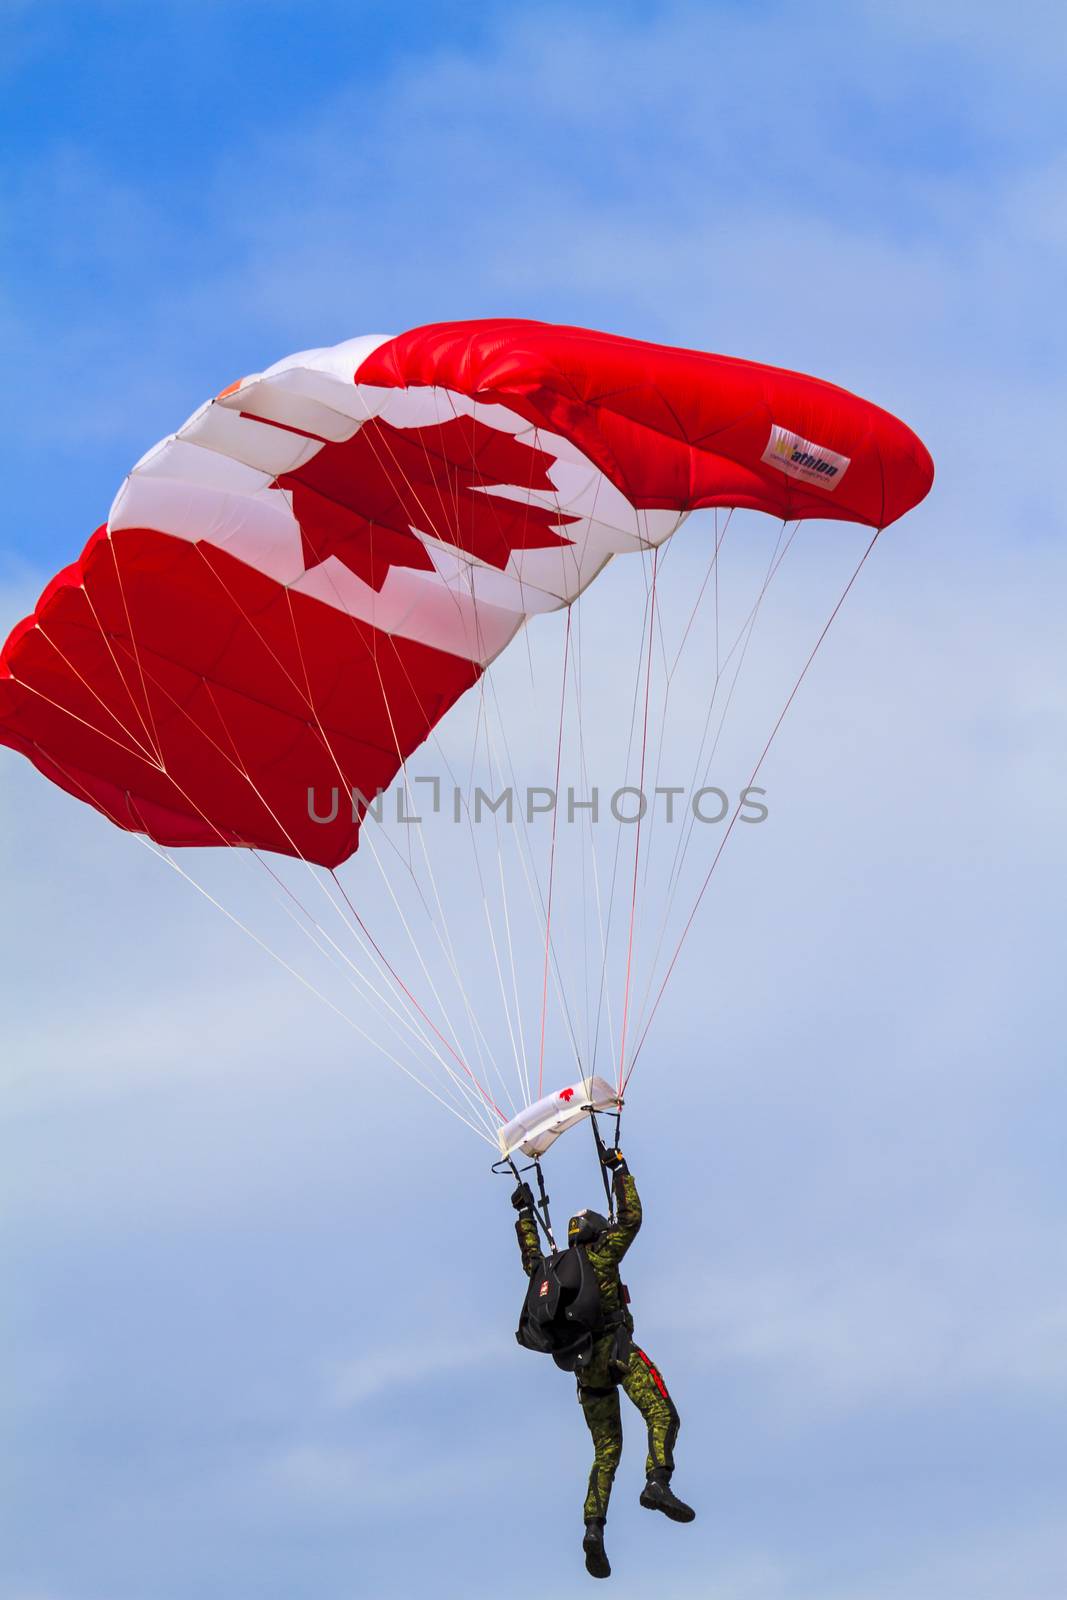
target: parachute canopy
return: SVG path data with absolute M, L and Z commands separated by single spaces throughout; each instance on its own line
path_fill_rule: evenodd
M 782 519 L 835 518 L 884 528 L 924 498 L 933 479 L 930 456 L 907 426 L 872 404 L 821 380 L 759 364 L 519 319 L 439 324 L 294 355 L 224 390 L 137 463 L 78 561 L 52 580 L 33 615 L 13 630 L 0 659 L 0 740 L 25 754 L 47 777 L 118 824 L 166 846 L 247 845 L 334 867 L 355 850 L 366 805 L 532 615 L 570 605 L 613 555 L 656 548 L 698 507 L 752 507 Z M 356 798 L 327 822 L 309 816 L 308 792 L 340 784 Z

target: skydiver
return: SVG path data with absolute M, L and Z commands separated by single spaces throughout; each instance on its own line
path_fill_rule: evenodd
M 635 1182 L 618 1147 L 604 1150 L 603 1163 L 611 1173 L 617 1221 L 613 1223 L 591 1209 L 570 1218 L 567 1242 L 585 1252 L 600 1291 L 601 1329 L 576 1375 L 579 1401 L 594 1444 L 594 1458 L 584 1505 L 585 1532 L 583 1542 L 587 1572 L 596 1578 L 607 1578 L 611 1571 L 604 1544 L 604 1528 L 612 1485 L 622 1451 L 622 1427 L 618 1390 L 620 1386 L 640 1411 L 648 1427 L 647 1481 L 639 1499 L 642 1506 L 660 1511 L 675 1522 L 692 1522 L 696 1512 L 673 1494 L 670 1484 L 674 1466 L 673 1449 L 681 1422 L 659 1370 L 633 1339 L 633 1320 L 628 1309 L 628 1294 L 621 1281 L 618 1266 L 642 1224 L 642 1209 Z M 518 1215 L 516 1229 L 524 1271 L 531 1279 L 544 1263 L 529 1184 L 519 1183 L 511 1198 Z

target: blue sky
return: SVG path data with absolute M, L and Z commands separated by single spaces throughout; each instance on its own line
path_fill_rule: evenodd
M 649 1213 L 629 1271 L 642 1335 L 683 1410 L 679 1485 L 701 1510 L 692 1530 L 663 1526 L 636 1510 L 642 1451 L 632 1422 L 610 1527 L 616 1593 L 679 1600 L 1060 1600 L 1067 1564 L 1061 1504 L 1067 1487 L 1062 1044 L 1064 730 L 1062 392 L 1066 53 L 1055 7 L 898 4 L 527 7 L 8 4 L 4 9 L 1 336 L 8 509 L 0 550 L 0 627 L 14 621 L 99 522 L 131 461 L 221 385 L 298 347 L 445 317 L 509 312 L 572 321 L 817 371 L 899 411 L 931 446 L 939 477 L 930 501 L 882 540 L 774 750 L 769 824 L 727 860 L 636 1085 L 626 1141 Z M 487 1176 L 482 1148 L 399 1084 L 156 863 L 9 757 L 0 763 L 3 1004 L 0 1600 L 179 1600 L 305 1594 L 321 1599 L 586 1592 L 576 1548 L 588 1443 L 568 1383 L 512 1344 L 520 1284 L 504 1187 Z M 589 1201 L 587 1150 L 562 1142 L 556 1168 L 561 1206 Z M 611 650 L 611 625 L 590 607 L 590 639 Z

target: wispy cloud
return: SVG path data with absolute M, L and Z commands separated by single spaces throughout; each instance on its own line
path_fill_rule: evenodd
M 435 1330 L 431 1338 L 424 1336 L 420 1341 L 402 1340 L 384 1349 L 366 1350 L 336 1365 L 329 1375 L 327 1386 L 330 1403 L 340 1410 L 356 1409 L 370 1399 L 439 1380 L 447 1381 L 501 1363 L 504 1346 L 497 1336 L 452 1345 Z

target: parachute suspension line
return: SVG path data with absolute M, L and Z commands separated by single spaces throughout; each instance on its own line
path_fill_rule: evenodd
M 420 828 L 419 841 L 438 917 L 429 916 L 430 924 L 459 993 L 472 1033 L 481 1071 L 489 1077 L 483 1046 L 488 1053 L 502 1092 L 515 1112 L 516 1108 L 511 1094 L 498 1068 L 464 984 L 453 938 L 424 835 Z M 379 860 L 374 844 L 370 841 L 372 854 L 433 992 L 458 1045 L 458 1037 L 438 992 L 432 981 L 402 910 Z M 384 679 L 374 653 L 373 658 L 396 749 L 409 809 L 413 803 L 407 759 L 401 748 Z M 501 1120 L 508 1120 L 501 1112 Z
M 140 748 L 133 748 L 46 694 L 34 685 L 12 674 L 12 680 L 27 692 L 68 717 L 133 758 L 141 760 L 155 771 L 163 770 L 155 757 L 144 753 Z M 66 662 L 66 659 L 44 629 L 38 624 L 39 633 Z M 109 712 L 120 731 L 136 741 L 131 731 L 113 717 L 113 713 Z M 75 668 L 71 667 L 76 676 L 80 676 Z M 49 754 L 42 749 L 42 754 Z
M 712 511 L 715 533 L 709 562 L 686 623 L 672 661 L 667 663 L 667 652 L 664 645 L 664 691 L 659 718 L 659 740 L 656 751 L 656 776 L 653 780 L 653 795 L 659 794 L 659 786 L 670 705 L 670 690 L 693 625 L 702 604 L 710 579 L 715 575 L 715 593 L 718 599 L 718 558 L 733 512 L 733 506 L 729 508 L 723 528 L 718 527 L 718 505 Z M 645 890 L 656 850 L 657 830 L 652 830 L 645 853 L 645 869 L 641 875 L 641 888 Z M 718 657 L 718 610 L 715 614 L 715 636 Z M 648 999 L 648 988 L 640 1001 L 643 1006 Z M 665 610 L 661 607 L 658 614 Z
M 515 851 L 524 876 L 531 908 L 543 931 L 546 927 L 546 900 L 534 862 L 526 810 L 520 807 L 521 830 L 515 830 Z M 555 993 L 576 1060 L 580 1064 L 581 1054 L 554 944 L 551 944 L 552 977 Z M 486 673 L 493 698 L 497 726 L 506 758 L 513 790 L 518 790 L 519 786 L 505 720 L 502 714 L 492 674 Z M 486 727 L 487 737 L 490 725 L 487 719 Z
M 483 1102 L 473 1092 L 468 1082 L 462 1079 L 443 1056 L 415 1019 L 411 1020 L 370 983 L 326 934 L 321 942 L 311 927 L 307 926 L 292 908 L 280 902 L 287 916 L 321 956 L 341 971 L 351 989 L 366 1003 L 368 996 L 359 989 L 355 980 L 359 978 L 370 989 L 370 997 L 391 1014 L 382 1018 L 389 1031 L 398 1042 L 414 1053 L 416 1044 L 437 1064 L 461 1107 L 478 1116 L 488 1135 L 495 1136 L 496 1123 L 487 1115 Z M 327 941 L 340 956 L 340 961 L 327 946 Z M 298 898 L 293 897 L 297 906 L 306 912 Z M 290 889 L 279 881 L 280 887 L 290 894 Z M 410 1038 L 401 1033 L 400 1028 L 405 1029 Z
M 667 643 L 663 633 L 663 616 L 665 608 L 661 603 L 658 610 L 657 629 L 660 636 L 663 678 L 654 777 L 650 792 L 655 798 L 659 793 L 663 755 L 669 721 L 672 684 L 694 621 L 697 617 L 711 574 L 716 570 L 721 539 L 719 531 L 718 508 L 713 508 L 714 536 L 708 567 L 690 612 L 672 661 L 668 660 Z M 659 830 L 653 828 L 647 835 L 641 878 L 641 892 L 646 894 L 654 857 L 658 860 Z M 668 797 L 668 808 L 672 804 L 673 796 Z
M 275 872 L 255 849 L 250 854 L 273 881 L 280 892 L 290 899 L 311 926 L 306 926 L 291 908 L 281 902 L 286 914 L 324 957 L 337 966 L 337 957 L 350 987 L 365 1000 L 369 997 L 359 990 L 354 979 L 358 979 L 373 1000 L 389 1014 L 384 1020 L 394 1036 L 411 1048 L 398 1030 L 397 1023 L 422 1046 L 439 1065 L 465 1103 L 480 1116 L 488 1132 L 493 1133 L 496 1124 L 486 1115 L 483 1100 L 445 1059 L 419 1022 L 390 1001 L 360 969 L 322 926 L 294 892 Z M 312 929 L 319 933 L 335 954 L 316 938 Z M 354 977 L 344 973 L 345 967 Z
M 605 934 L 602 949 L 602 962 L 596 1024 L 594 1034 L 594 1060 L 598 1055 L 601 1021 L 606 1006 L 610 1024 L 610 987 L 608 983 L 608 961 L 612 926 L 616 901 L 616 892 L 622 840 L 622 824 L 618 823 L 616 829 Z M 634 675 L 634 690 L 631 708 L 631 717 L 626 756 L 625 777 L 629 778 L 632 759 L 641 681 L 641 665 L 644 654 L 644 628 L 649 606 L 648 586 L 646 581 L 646 600 L 641 624 L 639 645 Z M 611 1040 L 612 1057 L 615 1053 L 613 1040 Z
M 128 823 L 130 818 L 134 813 L 132 809 L 126 818 L 113 812 L 101 801 L 92 797 L 88 789 L 75 774 L 71 772 L 54 756 L 44 749 L 36 739 L 31 744 L 42 756 L 51 761 L 70 783 L 79 789 L 84 800 L 98 811 L 117 827 L 129 832 Z M 12 681 L 18 682 L 22 681 L 12 677 Z
M 515 958 L 505 876 L 503 868 L 503 853 L 498 843 L 498 874 L 501 891 L 501 902 L 508 956 L 509 970 L 515 1009 L 515 1027 L 512 1033 L 509 1012 L 509 1031 L 512 1035 L 513 1050 L 517 1042 L 516 1060 L 521 1059 L 521 1073 L 526 1093 L 527 1104 L 532 1103 L 534 1096 L 527 1052 Z M 496 945 L 494 940 L 494 955 L 496 952 Z M 495 824 L 498 832 L 499 825 Z
M 775 738 L 819 650 L 882 532 L 879 527 L 870 540 L 808 656 L 768 737 L 749 778 L 746 789 L 754 784 Z M 702 884 L 674 951 L 642 1033 L 623 1087 L 629 1082 L 685 940 L 691 928 L 716 867 L 739 815 L 741 806 L 740 801 L 732 813 L 729 823 Z
M 618 1091 L 622 1094 L 625 1069 L 625 1056 L 630 1000 L 634 938 L 636 919 L 642 821 L 646 803 L 644 792 L 645 773 L 648 739 L 648 716 L 652 669 L 652 655 L 656 610 L 656 587 L 658 571 L 658 549 L 653 551 L 651 586 L 649 597 L 649 635 L 645 674 L 645 684 L 641 749 L 638 787 L 640 799 L 635 834 L 635 842 L 626 966 L 621 1021 L 618 1072 Z
M 458 969 L 458 963 L 455 957 L 454 946 L 451 951 L 445 950 L 440 928 L 436 925 L 433 912 L 426 900 L 412 864 L 409 857 L 407 864 L 410 877 L 428 922 L 433 930 L 438 943 L 442 946 L 449 966 L 457 985 L 464 994 L 464 998 L 469 1017 L 474 1024 L 476 1036 L 476 1047 L 479 1034 L 484 1042 L 484 1035 L 476 1018 L 472 1015 L 470 1006 L 466 999 Z M 473 834 L 473 828 L 470 817 L 470 810 L 453 770 L 435 727 L 430 727 L 430 735 L 453 784 L 454 792 L 461 797 L 468 824 L 468 830 L 471 834 L 472 848 L 474 854 L 476 869 L 479 875 L 479 880 L 483 888 L 483 903 L 485 902 L 484 881 L 481 869 L 481 864 Z M 402 656 L 397 652 L 396 657 L 398 665 L 402 671 L 415 699 L 426 716 L 421 699 L 416 686 L 412 681 Z M 373 842 L 368 832 L 368 843 L 380 873 L 382 873 L 387 888 L 392 896 L 391 885 L 386 877 Z M 513 1110 L 515 1109 L 511 1094 L 499 1071 L 491 1051 L 490 1058 L 504 1094 L 512 1105 Z M 410 789 L 407 779 L 406 762 L 400 758 L 400 766 L 404 773 L 405 785 L 405 794 L 410 805 L 412 801 Z M 427 867 L 433 884 L 435 897 L 439 906 L 441 905 L 440 897 L 436 889 L 432 867 L 427 856 Z M 379 670 L 378 673 L 380 686 L 383 694 L 383 701 L 389 714 L 388 697 Z M 397 848 L 389 839 L 387 833 L 383 836 L 393 850 L 399 855 Z M 394 904 L 403 921 L 403 914 L 394 896 Z M 484 687 L 485 672 L 480 675 L 479 682 Z M 449 1022 L 448 1025 L 455 1037 L 455 1027 Z M 408 928 L 409 939 L 414 943 L 413 936 Z M 479 1047 L 479 1055 L 484 1066 L 484 1061 Z M 532 1093 L 527 1093 L 527 1101 L 532 1098 Z M 421 961 L 421 957 L 416 947 L 416 953 Z M 510 1017 L 507 1018 L 510 1030 Z M 395 729 L 394 732 L 394 742 L 398 743 L 395 738 Z M 423 841 L 423 848 L 425 854 L 425 845 Z M 441 914 L 444 921 L 443 908 Z M 492 938 L 492 931 L 490 927 L 490 935 Z M 427 716 L 428 724 L 431 719 Z M 440 1004 L 440 997 L 437 996 Z M 505 1013 L 507 1008 L 505 1003 Z M 489 1048 L 487 1043 L 485 1048 Z
M 722 541 L 726 536 L 733 514 L 734 508 L 730 508 L 722 534 L 722 539 L 718 539 L 717 507 L 716 509 L 716 546 L 714 564 L 714 627 L 715 649 L 715 672 L 717 681 L 721 673 L 720 656 L 720 580 L 719 553 Z
M 575 708 L 577 767 L 586 803 L 580 826 L 579 847 L 581 874 L 583 987 L 586 1062 L 590 1073 L 595 1072 L 596 1050 L 593 1034 L 590 983 L 590 955 L 588 929 L 588 878 L 591 873 L 595 898 L 601 957 L 601 974 L 606 971 L 607 955 L 596 837 L 589 797 L 591 789 L 586 752 L 584 714 L 584 697 L 583 612 L 579 607 L 578 614 L 576 660 L 573 681 Z M 604 478 L 598 477 L 588 515 L 591 523 L 595 520 Z M 580 594 L 582 588 L 580 563 L 574 554 L 575 591 Z M 614 1034 L 609 995 L 608 1000 L 609 1041 L 614 1055 Z M 562 518 L 564 514 L 557 496 L 557 507 Z M 535 429 L 535 440 L 540 443 L 540 433 Z
M 665 665 L 665 673 L 654 786 L 654 792 L 658 792 L 667 724 L 669 700 L 673 681 L 695 621 L 700 610 L 710 581 L 714 578 L 716 662 L 716 685 L 720 674 L 718 654 L 719 620 L 718 608 L 720 552 L 732 519 L 734 508 L 729 508 L 720 532 L 719 521 L 719 507 L 713 509 L 714 527 L 714 538 L 712 554 L 707 569 L 686 623 L 672 662 L 669 666 Z M 652 854 L 650 849 L 646 854 L 645 877 L 646 883 Z
M 575 709 L 575 733 L 578 762 L 586 795 L 585 816 L 580 818 L 577 844 L 581 875 L 582 957 L 582 1010 L 585 1020 L 584 1051 L 587 1064 L 591 1059 L 593 1051 L 590 996 L 590 960 L 588 914 L 588 877 L 591 863 L 595 890 L 599 899 L 595 837 L 588 799 L 589 784 L 584 759 L 583 687 L 583 611 L 578 607 L 574 668 L 571 675 Z M 572 598 L 568 616 L 587 585 L 576 544 L 562 546 L 561 559 L 571 567 Z M 558 997 L 565 1012 L 573 1049 L 580 1072 L 582 1058 L 566 998 L 566 988 L 557 955 L 553 949 L 553 965 Z M 595 522 L 604 478 L 598 474 L 591 504 L 586 514 L 590 525 Z M 561 503 L 558 490 L 553 483 L 553 500 L 560 529 L 570 520 Z M 546 450 L 540 429 L 534 426 L 534 445 L 540 450 Z M 568 821 L 573 823 L 572 791 L 568 790 Z M 556 808 L 560 803 L 560 784 L 556 781 Z M 601 917 L 601 942 L 603 934 Z
M 352 915 L 370 944 L 393 978 L 436 1035 L 458 1062 L 486 1103 L 496 1114 L 502 1123 L 508 1119 L 477 1079 L 467 1064 L 432 1021 L 419 1002 L 396 972 L 374 939 L 333 869 L 330 869 L 330 874 Z
M 600 1004 L 606 1001 L 609 1050 L 613 1060 L 615 1053 L 615 1038 L 610 989 L 605 990 L 602 977 L 607 968 L 607 937 L 605 929 L 598 857 L 591 815 L 587 813 L 585 824 L 588 834 L 588 854 L 593 882 L 601 958 L 601 985 L 598 997 L 598 1030 Z M 584 793 L 588 795 L 590 785 L 584 726 L 584 699 L 582 671 L 582 613 L 579 607 L 578 618 L 578 679 L 576 687 L 579 763 L 579 771 Z M 596 1072 L 597 1042 L 593 1035 L 588 973 L 587 969 L 586 995 L 587 1061 L 590 1073 Z M 584 923 L 586 892 L 583 877 L 583 931 Z M 583 941 L 588 969 L 587 941 Z M 583 870 L 586 857 L 583 852 Z
M 295 892 L 271 867 L 268 861 L 254 848 L 247 853 L 275 884 L 274 898 L 288 917 L 319 953 L 339 971 L 350 987 L 362 1000 L 373 999 L 390 1014 L 384 1019 L 393 1035 L 410 1048 L 410 1042 L 399 1032 L 401 1027 L 438 1061 L 447 1075 L 454 1077 L 454 1071 L 444 1059 L 420 1024 L 391 1002 L 385 992 L 377 988 L 337 943 Z M 468 1094 L 468 1086 L 460 1081 L 457 1086 Z
M 98 631 L 129 701 L 131 708 L 136 716 L 156 764 L 161 766 L 162 758 L 158 745 L 130 688 L 110 637 L 102 624 L 90 591 L 84 586 L 82 592 L 91 612 Z M 38 624 L 39 630 L 101 706 L 107 711 L 105 703 L 80 672 L 73 665 L 50 637 L 42 626 Z M 134 740 L 141 749 L 140 740 Z M 127 730 L 133 738 L 132 730 Z M 112 556 L 114 562 L 114 550 Z
M 516 853 L 522 867 L 532 911 L 543 930 L 545 917 L 545 905 L 544 894 L 532 860 L 532 848 L 529 837 L 529 827 L 524 809 L 520 807 L 519 814 L 522 827 L 522 844 L 516 839 Z M 488 688 L 493 698 L 496 726 L 505 756 L 513 790 L 518 790 L 518 779 L 491 669 L 485 674 Z M 490 767 L 495 760 L 497 774 L 503 774 L 503 765 L 493 741 L 493 724 L 487 715 L 484 726 L 487 750 L 490 754 Z
M 479 739 L 484 741 L 489 777 L 495 791 L 492 748 L 489 732 L 489 711 L 486 693 L 487 665 L 479 676 L 477 712 L 466 791 L 454 784 L 456 796 L 461 798 L 481 894 L 483 914 L 493 960 L 517 1080 L 524 1093 L 524 1103 L 529 1105 L 533 1097 L 523 1026 L 520 996 L 515 965 L 506 875 L 503 870 L 503 851 L 496 805 L 491 806 L 498 885 L 512 986 L 513 1016 L 501 962 L 498 938 L 469 798 L 474 785 Z M 472 615 L 474 619 L 480 659 L 485 661 L 488 653 L 482 633 L 481 611 L 477 603 L 473 566 L 467 570 Z M 449 395 L 449 406 L 455 420 L 459 415 Z M 459 518 L 458 488 L 455 495 L 457 527 Z M 472 446 L 472 473 L 477 465 Z M 503 1084 L 502 1074 L 497 1066 L 498 1076 Z
M 140 677 L 146 712 L 151 728 L 150 741 L 157 753 L 161 770 L 166 771 L 161 744 L 147 688 L 143 666 L 134 631 L 112 530 L 108 526 L 107 533 L 107 544 L 112 556 L 112 561 L 126 619 L 128 632 L 134 656 L 134 662 Z M 129 687 L 123 680 L 128 695 L 130 693 Z
M 441 926 L 431 914 L 430 924 L 451 973 L 473 1031 L 475 1047 L 483 1072 L 486 1066 L 482 1052 L 483 1036 L 461 977 L 425 843 L 420 832 L 420 841 L 435 899 L 438 904 Z M 462 1058 L 459 1035 L 439 990 L 433 979 L 408 920 L 381 861 L 372 836 L 368 832 L 366 839 L 378 871 L 433 996 L 441 1010 L 444 1021 L 455 1042 L 453 1053 Z M 487 1102 L 493 1104 L 503 1122 L 508 1119 L 500 1110 L 483 1089 Z M 412 798 L 405 771 L 405 792 L 410 805 Z M 465 1068 L 474 1082 L 479 1081 L 465 1062 Z M 345 894 L 346 901 L 351 909 L 352 903 Z
M 533 1098 L 525 1055 L 525 1044 L 521 1029 L 521 1019 L 507 902 L 507 892 L 500 860 L 499 823 L 494 809 L 493 815 L 504 916 L 518 1024 L 517 1030 L 513 1024 L 505 986 L 481 857 L 478 849 L 469 801 L 459 784 L 435 727 L 430 734 L 451 780 L 456 800 L 462 805 L 482 897 L 483 910 L 501 994 L 501 1001 L 519 1080 L 525 1087 L 527 1103 Z M 474 740 L 476 746 L 479 729 L 483 730 L 492 770 L 492 761 L 486 714 L 485 683 L 488 673 L 484 670 L 479 677 L 479 707 Z M 490 1056 L 505 1096 L 514 1107 L 514 1103 L 490 1049 Z M 413 693 L 419 698 L 401 659 L 401 664 Z M 472 754 L 472 769 L 468 788 L 473 782 L 474 754 Z
M 420 828 L 419 841 L 440 923 L 431 915 L 430 923 L 460 994 L 461 1000 L 474 1031 L 474 1041 L 483 1072 L 486 1068 L 481 1052 L 478 1026 L 460 974 L 446 917 L 423 833 Z M 456 1053 L 462 1058 L 459 1036 L 437 987 L 434 983 L 390 881 L 383 868 L 373 840 L 368 833 L 368 840 L 373 858 L 443 1017 L 456 1045 Z M 404 784 L 405 797 L 410 808 L 413 802 L 406 757 L 401 747 L 388 692 L 375 649 L 369 652 L 377 679 Z M 304 657 L 294 623 L 294 631 L 305 672 Z M 507 1120 L 503 1113 L 499 1113 L 502 1121 Z M 465 1070 L 470 1072 L 470 1068 L 464 1063 Z M 352 906 L 346 894 L 346 902 Z M 406 985 L 400 984 L 408 993 Z
M 668 682 L 673 679 L 709 583 L 714 578 L 716 632 L 718 638 L 718 608 L 719 556 L 733 517 L 735 508 L 729 507 L 720 532 L 719 525 L 719 507 L 713 510 L 714 522 L 714 545 L 708 568 L 688 618 L 672 663 L 667 674 Z M 719 664 L 716 656 L 716 672 Z
M 701 738 L 690 779 L 690 790 L 696 789 L 698 783 L 707 781 L 748 651 L 763 601 L 797 533 L 800 523 L 796 523 L 782 546 L 787 524 L 782 523 L 759 592 L 725 657 L 721 657 L 719 627 L 719 570 L 716 562 L 715 585 L 715 632 L 716 672 Z M 682 874 L 695 831 L 695 817 L 686 816 L 675 847 L 652 958 L 640 1008 L 642 1020 L 647 1008 L 670 918 L 682 881 Z M 741 651 L 718 722 L 710 750 L 705 760 L 705 751 L 723 674 L 740 645 Z
M 543 1095 L 543 1079 L 545 1051 L 551 933 L 558 816 L 558 798 L 566 701 L 566 693 L 570 648 L 572 609 L 568 605 L 565 633 L 554 787 L 555 799 L 552 818 L 545 925 L 545 949 L 544 953 L 537 1096 Z
M 764 600 L 799 530 L 800 522 L 795 520 L 786 536 L 788 524 L 782 522 L 758 593 L 729 649 L 721 656 L 717 612 L 716 617 L 716 677 L 690 786 L 708 782 L 712 767 L 754 635 Z M 642 1019 L 646 1011 L 661 956 L 669 921 L 682 884 L 682 875 L 696 829 L 695 817 L 688 816 L 677 843 L 655 947 L 642 1000 Z M 725 672 L 740 647 L 740 653 L 732 673 L 710 747 L 705 758 L 705 750 L 719 688 Z M 733 828 L 732 818 L 727 827 L 727 834 Z
M 464 804 L 471 844 L 478 870 L 484 914 L 499 984 L 502 1004 L 517 1074 L 525 1092 L 525 1104 L 531 1103 L 534 1098 L 523 1028 L 520 993 L 516 969 L 506 878 L 503 866 L 503 849 L 496 805 L 492 807 L 494 839 L 501 908 L 514 1007 L 514 1023 L 508 996 L 488 894 L 469 805 L 465 799 Z M 492 744 L 489 732 L 486 692 L 486 673 L 482 673 L 479 686 L 479 710 L 475 744 L 479 734 L 484 742 L 489 778 L 496 791 Z
M 658 785 L 671 683 L 671 679 L 664 622 L 664 608 L 662 604 L 656 606 L 654 620 L 656 638 L 659 646 L 657 654 L 662 667 L 663 683 L 663 701 L 659 722 L 656 762 L 656 776 L 650 792 L 655 796 Z M 657 830 L 645 831 L 645 847 L 641 878 L 641 893 L 646 890 L 653 858 L 656 854 Z M 656 552 L 659 556 L 660 587 L 662 590 L 662 578 L 663 570 L 674 543 L 673 539 L 664 546 L 656 546 Z M 649 692 L 652 670 L 652 662 L 650 653 L 646 679 L 646 698 Z M 646 792 L 643 777 L 640 788 L 643 796 Z
M 45 694 L 34 685 L 12 676 L 25 690 L 136 759 L 142 760 L 157 772 L 165 772 L 165 767 L 158 742 L 149 731 L 138 707 L 87 590 L 82 588 L 102 640 L 110 654 L 118 676 L 136 714 L 151 748 L 150 753 L 133 730 L 116 716 L 115 712 L 108 707 L 85 677 L 61 649 L 39 620 L 34 623 L 35 630 L 55 652 L 119 730 L 132 743 L 128 746 L 114 736 Z M 130 636 L 135 665 L 140 666 L 131 629 Z M 113 546 L 112 558 L 115 563 Z
M 286 971 L 303 987 L 337 1015 L 362 1038 L 381 1053 L 411 1079 L 479 1136 L 491 1144 L 496 1140 L 490 1124 L 482 1129 L 451 1104 L 381 1043 L 367 1032 L 224 905 L 176 862 L 171 855 L 148 837 L 146 824 L 131 802 L 131 815 L 135 817 L 143 832 L 132 834 L 138 842 L 182 878 Z M 81 791 L 85 799 L 97 809 L 103 809 L 76 775 L 67 770 L 54 756 L 50 758 L 68 781 Z M 219 836 L 220 842 L 225 843 L 225 838 L 180 786 L 175 784 L 181 794 Z M 121 819 L 111 817 L 117 825 L 123 825 Z
M 323 926 L 292 888 L 278 875 L 259 851 L 252 847 L 248 852 L 249 856 L 272 881 L 277 891 L 275 898 L 297 926 L 321 953 L 334 964 L 338 964 L 350 986 L 364 998 L 368 996 L 356 987 L 357 982 L 394 1017 L 450 1071 L 419 1024 L 390 1002 L 385 992 L 377 988 Z
M 595 855 L 592 843 L 588 851 L 584 848 L 585 830 L 583 817 L 580 827 L 579 853 L 581 872 L 581 889 L 580 893 L 582 928 L 581 946 L 582 952 L 582 1009 L 585 1019 L 585 1057 L 590 1074 L 594 1070 L 591 1063 L 592 1041 L 590 1026 L 589 983 L 589 953 L 587 857 Z M 575 764 L 580 777 L 581 771 L 582 727 L 582 691 L 583 677 L 582 644 L 583 634 L 581 613 L 579 612 L 576 632 L 575 669 L 573 675 L 573 690 L 575 701 L 575 722 L 577 758 Z
M 691 786 L 696 786 L 703 765 L 703 782 L 708 778 L 755 631 L 763 603 L 799 528 L 797 521 L 783 544 L 788 524 L 781 523 L 773 551 L 757 596 L 724 658 L 720 659 L 718 627 L 716 630 L 716 672 L 704 727 L 691 778 Z M 677 887 L 687 848 L 695 830 L 695 818 L 689 816 L 679 838 L 668 886 L 672 900 Z M 740 654 L 729 683 L 724 704 L 720 712 L 711 746 L 705 760 L 705 750 L 724 673 L 740 647 Z
M 135 838 L 154 855 L 171 868 L 306 989 L 332 1011 L 363 1039 L 381 1052 L 407 1076 L 433 1096 L 438 1102 L 490 1144 L 495 1142 L 492 1135 L 472 1122 L 414 1073 L 396 1056 L 366 1031 L 226 907 L 179 865 L 168 852 L 164 851 L 143 835 L 136 833 Z

